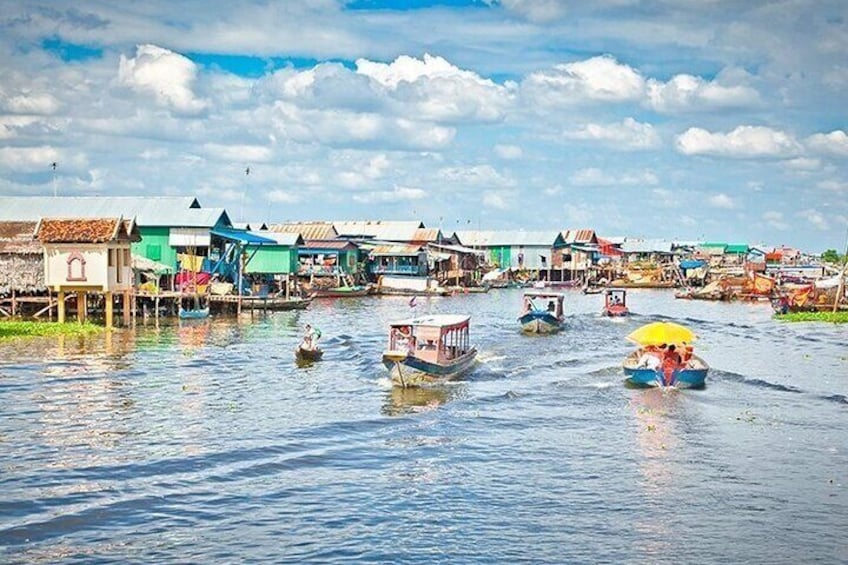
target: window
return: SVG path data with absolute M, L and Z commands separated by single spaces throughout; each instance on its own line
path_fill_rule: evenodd
M 87 281 L 85 270 L 85 260 L 80 252 L 76 251 L 70 254 L 67 259 L 67 264 L 68 268 L 66 280 L 69 281 L 75 281 L 82 282 Z

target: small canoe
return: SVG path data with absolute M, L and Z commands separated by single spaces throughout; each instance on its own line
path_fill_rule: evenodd
M 323 350 L 319 348 L 309 349 L 311 348 L 305 348 L 299 345 L 295 352 L 297 360 L 308 361 L 317 361 L 321 359 L 323 355 Z
M 209 307 L 201 309 L 184 309 L 180 308 L 178 315 L 180 319 L 204 319 L 209 317 Z
M 672 386 L 679 388 L 704 388 L 709 368 L 708 364 L 700 357 L 693 355 L 683 368 L 677 369 L 672 373 L 670 383 L 665 385 L 662 370 L 639 366 L 639 351 L 634 351 L 626 357 L 623 363 L 623 369 L 628 381 L 632 384 L 649 387 Z

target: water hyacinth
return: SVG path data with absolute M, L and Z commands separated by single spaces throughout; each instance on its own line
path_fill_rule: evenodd
M 26 321 L 0 321 L 0 339 L 16 337 L 31 336 L 74 335 L 79 335 L 99 332 L 104 330 L 103 326 L 100 326 L 89 323 L 69 323 Z

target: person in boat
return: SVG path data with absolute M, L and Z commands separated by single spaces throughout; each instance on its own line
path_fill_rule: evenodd
M 662 359 L 662 370 L 665 383 L 667 385 L 671 384 L 674 372 L 682 367 L 682 359 L 680 354 L 678 353 L 674 344 L 669 344 L 664 353 Z
M 305 332 L 301 346 L 301 348 L 306 349 L 313 350 L 317 348 L 317 343 L 321 336 L 321 332 L 317 327 L 313 328 L 312 324 L 306 324 L 305 328 Z
M 685 342 L 681 344 L 680 354 L 681 360 L 681 364 L 683 367 L 687 367 L 692 359 L 694 353 L 694 349 L 692 345 Z
M 555 305 L 553 300 L 548 301 L 547 310 L 549 312 L 554 312 L 555 310 Z
M 407 327 L 399 327 L 394 329 L 395 337 L 395 347 L 400 350 L 407 349 L 411 351 L 414 349 L 414 341 L 411 332 L 411 328 Z

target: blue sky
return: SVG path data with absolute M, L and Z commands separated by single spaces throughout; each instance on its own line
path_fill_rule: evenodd
M 840 1 L 654 0 L 347 1 L 212 1 L 121 3 L 0 0 L 0 195 L 62 195 L 192 194 L 206 206 L 224 206 L 235 219 L 275 221 L 318 219 L 417 219 L 442 228 L 537 229 L 595 228 L 601 235 L 715 240 L 797 246 L 813 252 L 844 247 L 848 225 L 848 57 L 848 3 Z

